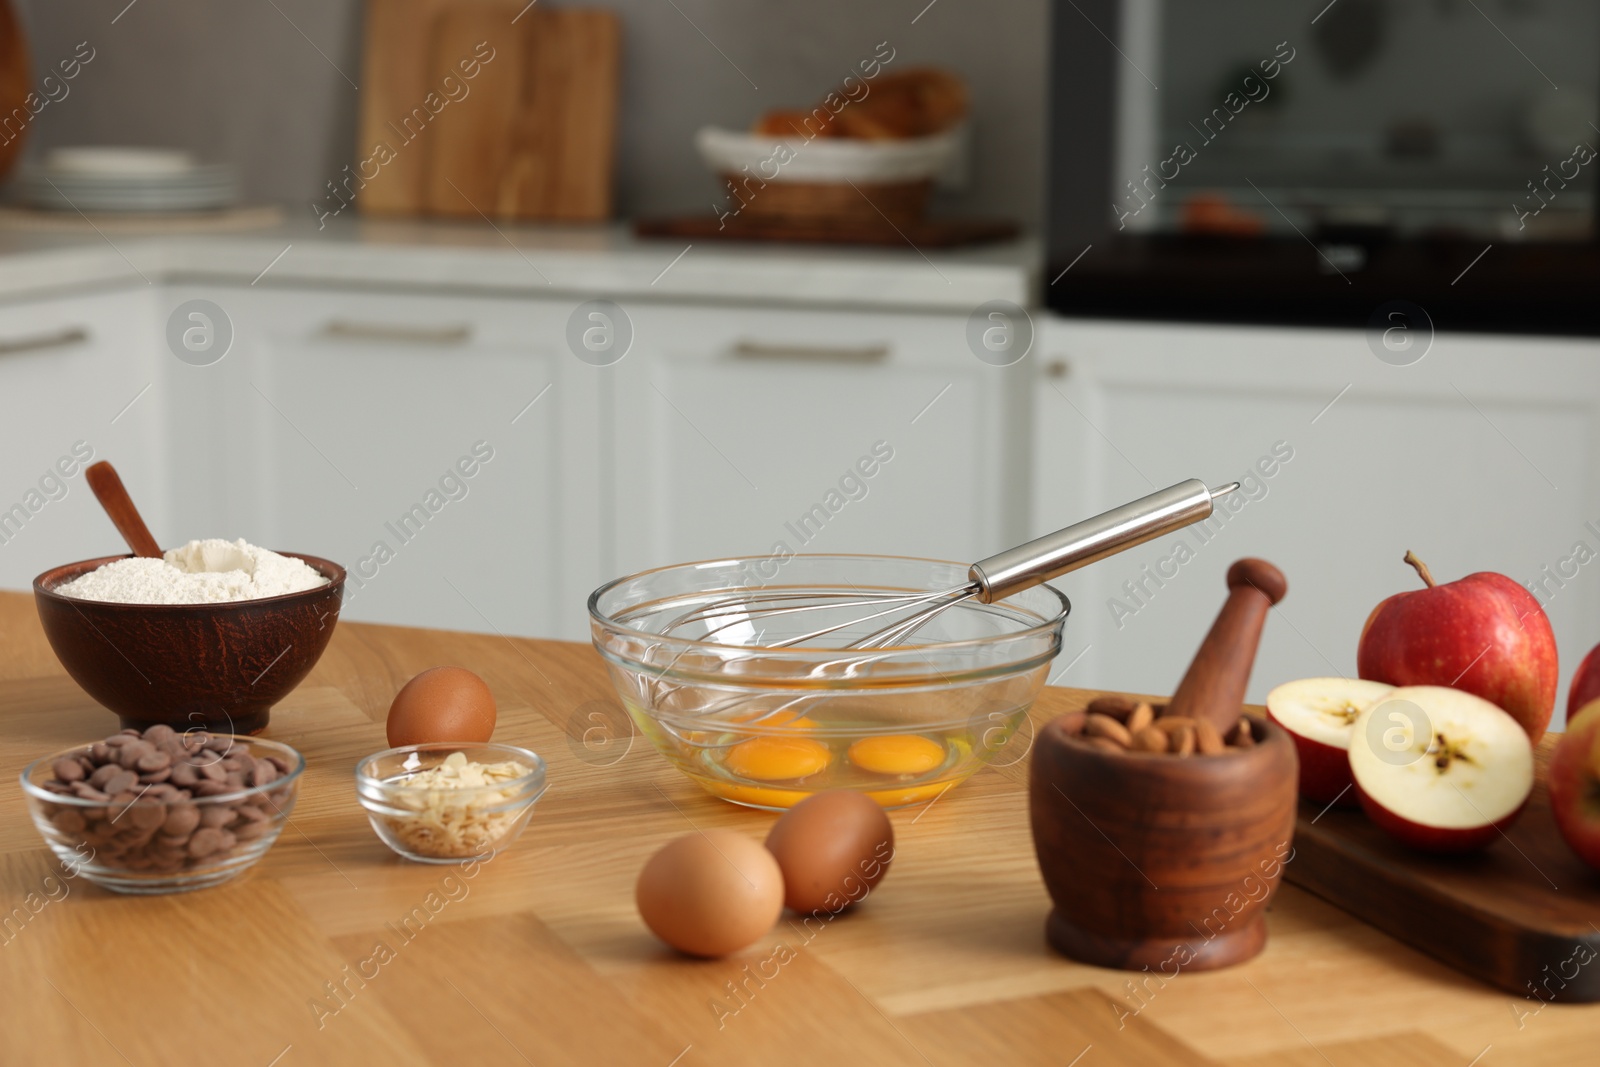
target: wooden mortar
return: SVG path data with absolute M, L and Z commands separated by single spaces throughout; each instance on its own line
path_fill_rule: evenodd
M 1030 815 L 1037 858 L 1054 907 L 1046 926 L 1050 944 L 1071 958 L 1099 966 L 1151 971 L 1170 977 L 1181 971 L 1215 969 L 1253 958 L 1266 944 L 1264 913 L 1289 859 L 1296 812 L 1297 761 L 1291 739 L 1270 720 L 1251 719 L 1254 745 L 1208 756 L 1104 751 L 1074 736 L 1079 725 L 1070 714 L 1044 727 L 1033 750 L 1030 777 Z M 1241 717 L 1243 698 L 1267 611 L 1287 592 L 1283 574 L 1264 560 L 1242 559 L 1228 571 L 1229 595 L 1164 714 L 1206 718 L 1224 733 Z

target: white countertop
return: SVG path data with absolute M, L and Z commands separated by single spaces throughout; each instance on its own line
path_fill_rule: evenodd
M 977 304 L 997 298 L 1028 306 L 1034 302 L 1041 258 L 1037 241 L 1030 238 L 951 251 L 865 248 L 638 239 L 622 224 L 595 227 L 511 226 L 416 221 L 335 219 L 320 231 L 311 220 L 233 234 L 153 236 L 0 232 L 0 301 L 72 289 L 176 280 L 273 285 L 312 284 L 538 296 L 572 295 L 774 304 L 968 311 Z

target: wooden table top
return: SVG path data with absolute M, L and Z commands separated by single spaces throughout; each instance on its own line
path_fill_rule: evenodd
M 596 751 L 572 740 L 616 705 L 600 660 L 588 646 L 342 623 L 315 673 L 275 711 L 266 735 L 298 747 L 310 762 L 291 825 L 258 866 L 227 885 L 177 896 L 125 898 L 67 878 L 31 826 L 15 776 L 31 758 L 112 732 L 116 724 L 60 671 L 25 594 L 0 594 L 0 768 L 7 776 L 0 836 L 0 1062 L 149 1065 L 184 1062 L 296 1067 L 306 1064 L 556 1063 L 703 1064 L 1039 1064 L 1428 1065 L 1593 1064 L 1600 1006 L 1537 1006 L 1466 979 L 1286 883 L 1275 898 L 1265 953 L 1233 969 L 1149 983 L 1136 1000 L 1128 974 L 1073 964 L 1048 950 L 1042 931 L 1049 904 L 1032 852 L 1026 812 L 1026 761 L 988 769 L 932 804 L 893 813 L 897 853 L 890 874 L 861 907 L 811 931 L 786 918 L 762 942 L 736 959 L 700 962 L 675 955 L 649 935 L 633 908 L 634 877 L 659 845 L 694 828 L 727 827 L 762 838 L 774 817 L 712 799 L 668 766 L 643 740 Z M 516 845 L 472 870 L 405 863 L 379 843 L 354 799 L 351 775 L 357 758 L 385 746 L 382 722 L 395 690 L 419 670 L 450 662 L 479 672 L 501 706 L 496 739 L 529 746 L 549 760 L 551 787 Z M 1089 699 L 1090 692 L 1051 688 L 1033 709 L 1035 726 Z

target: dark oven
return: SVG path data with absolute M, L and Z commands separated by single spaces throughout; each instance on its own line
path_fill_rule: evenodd
M 1057 0 L 1053 7 L 1045 284 L 1048 306 L 1067 314 L 1364 326 L 1376 311 L 1401 301 L 1421 309 L 1440 328 L 1600 334 L 1600 247 L 1594 225 L 1600 142 L 1600 2 L 1581 0 Z

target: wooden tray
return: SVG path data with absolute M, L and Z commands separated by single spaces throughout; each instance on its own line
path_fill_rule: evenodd
M 1377 928 L 1471 976 L 1528 1000 L 1530 1011 L 1545 1002 L 1600 1002 L 1600 877 L 1573 854 L 1560 835 L 1548 803 L 1544 772 L 1555 740 L 1550 736 L 1537 748 L 1537 785 L 1526 810 L 1504 837 L 1480 855 L 1429 858 L 1398 845 L 1358 810 L 1328 810 L 1302 801 L 1294 842 L 1294 859 L 1285 867 L 1285 877 Z
M 999 220 L 925 220 L 893 226 L 887 223 L 825 222 L 817 220 L 783 220 L 731 217 L 720 221 L 716 215 L 703 214 L 672 218 L 636 220 L 633 232 L 642 237 L 870 245 L 926 248 L 944 248 L 1002 240 L 1015 236 L 1019 229 L 1015 223 Z

